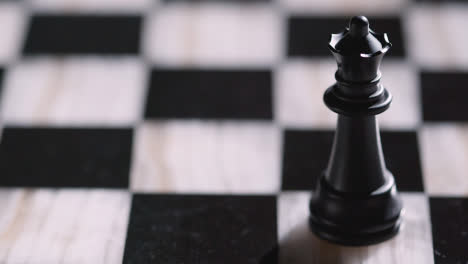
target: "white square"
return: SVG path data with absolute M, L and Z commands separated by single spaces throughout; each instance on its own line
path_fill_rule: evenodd
M 421 155 L 425 188 L 426 192 L 433 195 L 461 195 L 463 196 L 468 194 L 468 179 L 466 174 L 468 170 L 468 125 L 444 124 L 435 124 L 433 125 L 425 125 L 420 133 L 420 137 Z
M 0 64 L 7 64 L 13 61 L 18 55 L 21 50 L 21 45 L 26 28 L 25 25 L 25 21 L 26 19 L 24 10 L 21 9 L 21 5 L 14 4 L 10 3 L 0 3 L 0 30 L 2 37 L 0 43 Z
M 298 264 L 344 263 L 390 263 L 412 264 L 417 263 L 434 263 L 433 256 L 431 228 L 428 201 L 424 194 L 401 193 L 404 205 L 403 226 L 398 235 L 389 240 L 372 246 L 350 247 L 336 245 L 320 239 L 311 232 L 308 225 L 308 204 L 311 193 L 305 192 L 288 192 L 280 195 L 278 202 L 278 224 L 280 263 L 285 264 L 293 263 Z
M 336 114 L 327 108 L 323 101 L 323 95 L 326 89 L 335 83 L 334 75 L 337 67 L 335 61 L 331 60 L 315 60 L 311 61 L 299 60 L 294 60 L 280 66 L 276 73 L 275 102 L 275 115 L 280 123 L 285 126 L 292 127 L 300 127 L 315 128 L 319 127 L 326 128 L 333 128 L 336 124 Z
M 345 0 L 322 0 L 318 1 L 304 0 L 279 0 L 282 5 L 289 11 L 295 14 L 299 13 L 320 15 L 337 14 L 349 15 L 350 14 L 362 15 L 391 14 L 400 12 L 402 8 L 405 8 L 409 0 L 376 0 L 372 1 L 364 0 L 355 0 L 351 1 Z
M 289 127 L 324 128 L 334 128 L 336 125 L 336 114 L 327 108 L 323 101 L 323 95 L 326 89 L 336 82 L 334 77 L 337 69 L 336 62 L 331 60 L 312 60 L 306 61 L 296 60 L 283 65 L 277 72 L 276 83 L 275 105 L 276 105 L 275 113 L 280 123 Z M 419 94 L 416 78 L 415 79 L 416 72 L 406 63 L 391 60 L 385 61 L 384 59 L 381 69 L 383 77 L 381 83 L 393 94 L 393 101 L 389 109 L 385 112 L 378 116 L 381 126 L 385 128 L 414 128 L 420 123 Z
M 8 71 L 5 79 L 2 106 L 2 115 L 5 123 L 26 124 L 34 123 L 41 124 L 80 125 L 84 124 L 99 125 L 129 125 L 139 120 L 142 112 L 145 81 L 145 70 L 142 63 L 137 60 L 131 59 L 35 59 L 23 61 Z
M 445 5 L 429 6 L 419 5 L 413 8 L 407 13 L 406 26 L 408 30 L 407 34 L 410 54 L 419 65 L 427 69 L 445 69 L 449 68 L 468 69 L 468 52 L 465 51 L 468 44 L 468 36 L 467 32 L 468 24 L 468 6 L 452 4 L 453 5 Z
M 68 263 L 118 263 L 122 261 L 130 207 L 130 193 L 121 191 L 87 190 L 5 190 L 0 190 L 0 203 L 2 207 L 0 214 L 0 257 L 3 263 L 59 263 L 64 261 Z
M 188 65 L 194 65 L 211 66 L 215 65 L 246 66 L 266 66 L 274 64 L 279 57 L 281 51 L 280 26 L 280 17 L 276 14 L 271 6 L 253 5 L 239 6 L 235 5 L 205 4 L 194 5 L 186 4 L 173 4 L 160 9 L 157 14 L 150 16 L 146 28 L 145 51 L 154 62 L 161 65 L 171 65 L 175 66 Z
M 381 83 L 392 95 L 393 99 L 389 109 L 377 116 L 382 128 L 391 129 L 416 129 L 421 122 L 420 101 L 419 85 L 417 79 L 418 71 L 408 63 L 384 58 L 381 67 L 382 76 Z
M 256 123 L 224 123 L 193 121 L 147 123 L 138 129 L 134 146 L 134 158 L 132 166 L 131 181 L 132 190 L 139 191 L 186 192 L 249 193 L 274 193 L 279 190 L 280 174 L 280 135 L 279 130 L 268 124 Z
M 141 11 L 148 9 L 155 0 L 82 0 L 78 1 L 72 0 L 31 0 L 31 3 L 34 9 L 43 12 L 63 12 L 86 13 L 91 13 L 95 12 L 104 13 L 114 13 L 118 12 L 120 13 L 125 12 L 125 13 Z

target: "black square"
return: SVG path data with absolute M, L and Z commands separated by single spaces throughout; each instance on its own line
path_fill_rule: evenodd
M 283 160 L 282 175 L 282 190 L 311 190 L 315 188 L 317 180 L 327 166 L 331 151 L 334 131 L 288 130 L 286 130 L 284 134 Z M 399 191 L 423 191 L 423 185 L 417 137 L 416 133 L 411 131 L 382 131 L 381 136 L 384 154 L 387 167 L 394 175 Z
M 152 71 L 148 97 L 147 97 L 145 118 L 196 118 L 219 119 L 225 118 L 230 119 L 272 119 L 272 73 L 267 70 L 220 70 L 172 69 L 156 69 Z
M 8 127 L 4 130 L 0 147 L 0 186 L 42 187 L 98 187 L 127 188 L 128 184 L 130 160 L 133 133 L 131 129 L 85 129 L 63 128 L 30 128 Z
M 292 16 L 288 22 L 288 55 L 292 57 L 332 57 L 331 53 L 328 48 L 329 38 L 331 34 L 341 32 L 347 27 L 351 16 L 347 17 L 322 17 Z M 405 44 L 400 17 L 368 17 L 371 27 L 375 32 L 382 33 L 387 33 L 392 46 L 387 55 L 394 57 L 404 57 L 406 53 L 404 45 Z
M 417 134 L 415 131 L 387 131 L 383 130 L 381 134 L 382 146 L 385 157 L 386 167 L 393 173 L 399 191 L 403 191 L 424 192 L 420 155 L 419 152 L 419 146 Z
M 448 122 L 459 121 L 459 122 L 468 121 L 468 105 L 465 98 L 468 96 L 468 89 L 465 87 L 468 82 L 468 72 L 431 72 L 425 71 L 420 73 L 420 86 L 422 98 L 422 111 L 424 121 Z
M 124 263 L 157 263 L 161 264 L 186 263 L 229 264 L 250 263 L 277 263 L 277 237 L 276 198 L 272 196 L 238 196 L 216 195 L 159 195 L 137 194 L 133 198 L 124 256 Z
M 317 180 L 326 168 L 330 156 L 334 133 L 330 131 L 292 130 L 285 130 L 283 137 L 284 144 L 283 149 L 282 178 L 282 190 L 312 190 L 316 185 Z
M 101 15 L 97 16 L 87 15 L 36 15 L 31 18 L 30 26 L 24 48 L 24 53 L 28 55 L 43 54 L 63 55 L 78 54 L 97 54 L 101 55 L 118 54 L 135 54 L 139 53 L 140 43 L 141 17 L 137 16 L 117 15 Z
M 432 232 L 435 264 L 464 263 L 468 263 L 467 244 L 468 246 L 468 198 L 458 198 L 439 197 L 435 198 L 430 198 L 430 210 L 432 226 Z

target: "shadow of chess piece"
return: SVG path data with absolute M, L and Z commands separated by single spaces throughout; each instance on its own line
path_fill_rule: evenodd
M 385 111 L 390 105 L 392 99 L 391 95 L 380 83 L 381 74 L 379 68 L 382 58 L 391 46 L 386 34 L 377 34 L 370 29 L 367 18 L 360 16 L 351 18 L 349 26 L 344 32 L 332 35 L 329 44 L 329 48 L 337 61 L 338 69 L 335 76 L 337 82 L 325 91 L 324 100 L 327 107 L 338 114 L 338 121 L 331 155 L 328 166 L 320 179 L 310 201 L 310 228 L 321 238 L 344 245 L 367 245 L 377 243 L 393 237 L 399 230 L 401 219 L 402 202 L 397 192 L 393 176 L 386 168 L 381 145 L 378 125 L 375 116 Z
M 332 264 L 353 264 L 360 263 L 367 258 L 364 256 L 368 254 L 368 249 L 364 247 L 348 247 L 330 243 L 319 238 L 313 233 L 310 230 L 307 219 L 304 219 L 304 221 L 297 225 L 284 237 L 280 243 L 280 264 L 319 264 L 323 263 Z

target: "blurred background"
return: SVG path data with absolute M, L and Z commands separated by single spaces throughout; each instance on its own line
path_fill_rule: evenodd
M 28 1 L 1 1 L 0 6 L 0 30 L 3 34 L 0 51 L 2 85 L 1 110 L 2 123 L 7 126 L 114 127 L 135 128 L 134 153 L 143 152 L 162 156 L 148 159 L 149 154 L 138 155 L 133 161 L 130 185 L 138 190 L 215 191 L 249 190 L 268 192 L 280 187 L 280 165 L 274 168 L 269 164 L 280 164 L 281 134 L 284 129 L 334 129 L 336 115 L 323 105 L 322 96 L 325 89 L 334 83 L 335 62 L 327 47 L 329 35 L 343 30 L 351 16 L 358 14 L 367 15 L 375 32 L 386 32 L 393 46 L 382 63 L 382 82 L 394 96 L 393 106 L 379 117 L 382 129 L 415 131 L 424 125 L 449 123 L 453 126 L 437 126 L 422 130 L 419 140 L 430 142 L 438 137 L 457 138 L 468 118 L 468 110 L 464 100 L 468 54 L 465 50 L 468 40 L 465 31 L 468 5 L 462 1 L 319 1 L 315 0 L 197 1 L 110 0 L 100 1 L 32 0 Z M 264 179 L 276 178 L 269 186 L 208 187 L 186 175 L 216 175 L 220 170 L 229 175 L 263 175 Z M 442 158 L 430 154 L 445 150 L 423 144 L 428 153 L 422 163 L 428 178 L 442 170 L 468 169 L 462 165 L 450 166 L 452 158 L 437 166 L 431 163 Z M 247 147 L 242 152 L 227 151 L 222 159 L 227 162 L 212 163 L 220 144 L 239 145 L 237 137 L 247 145 L 258 144 L 262 147 Z M 428 189 L 444 192 L 443 183 L 426 181 Z M 154 174 L 166 175 L 173 185 L 164 186 Z M 462 192 L 468 190 L 468 182 L 452 187 Z M 202 155 L 198 150 L 212 145 L 211 152 Z M 164 146 L 151 146 L 145 141 L 164 142 Z M 218 142 L 212 139 L 224 129 Z M 452 143 L 460 147 L 461 138 Z M 208 181 L 216 181 L 218 175 Z
M 261 241 L 231 258 L 238 263 L 248 263 L 235 257 L 271 250 L 277 239 L 286 241 L 286 264 L 297 256 L 306 264 L 317 251 L 297 248 L 308 243 L 321 250 L 325 259 L 339 258 L 356 264 L 361 261 L 430 263 L 434 259 L 466 260 L 465 254 L 468 202 L 463 198 L 448 206 L 445 200 L 428 201 L 429 197 L 466 197 L 468 190 L 468 125 L 467 85 L 468 81 L 468 1 L 457 0 L 159 0 L 0 0 L 0 124 L 2 128 L 0 148 L 0 204 L 4 210 L 0 215 L 0 262 L 11 263 L 57 263 L 59 259 L 80 263 L 151 262 L 144 256 L 167 257 L 172 250 L 180 256 L 191 256 L 185 263 L 196 263 L 196 256 L 203 260 L 204 240 L 221 245 L 217 222 L 206 224 L 196 222 L 201 234 L 208 229 L 211 236 L 193 238 L 180 249 L 166 248 L 162 241 L 179 241 L 170 235 L 177 227 L 158 230 L 157 226 L 171 226 L 180 215 L 166 218 L 148 213 L 166 209 L 177 213 L 179 204 L 167 197 L 160 201 L 150 194 L 169 194 L 186 199 L 185 194 L 265 195 L 273 200 L 248 201 L 238 207 L 257 206 L 242 212 L 246 218 L 237 218 L 220 208 L 202 219 L 221 219 L 232 226 L 243 224 L 250 228 L 228 230 L 225 234 L 246 232 L 249 241 Z M 318 176 L 327 164 L 337 116 L 324 106 L 322 99 L 325 89 L 334 83 L 336 63 L 327 47 L 329 34 L 343 31 L 353 15 L 366 15 L 374 32 L 387 33 L 393 46 L 382 62 L 382 83 L 395 96 L 391 108 L 379 117 L 387 164 L 405 198 L 414 232 L 405 233 L 393 244 L 374 248 L 377 253 L 365 255 L 368 249 L 353 250 L 324 245 L 310 237 L 301 237 L 305 231 L 296 228 L 307 215 L 307 200 Z M 446 215 L 460 220 L 447 230 L 443 229 Z M 180 202 L 195 207 L 190 199 Z

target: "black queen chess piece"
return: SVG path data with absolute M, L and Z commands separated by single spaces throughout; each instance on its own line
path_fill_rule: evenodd
M 335 74 L 336 83 L 327 89 L 324 95 L 324 101 L 327 107 L 338 114 L 337 128 L 328 166 L 319 179 L 310 201 L 310 229 L 321 238 L 340 244 L 357 246 L 377 243 L 389 239 L 398 233 L 401 222 L 402 202 L 398 194 L 392 173 L 387 170 L 382 150 L 376 115 L 387 110 L 392 100 L 392 95 L 379 83 L 381 76 L 379 66 L 385 53 L 390 49 L 391 45 L 386 34 L 379 34 L 371 31 L 367 18 L 363 16 L 356 16 L 350 19 L 349 28 L 338 34 L 332 34 L 328 46 L 337 61 L 338 68 Z

